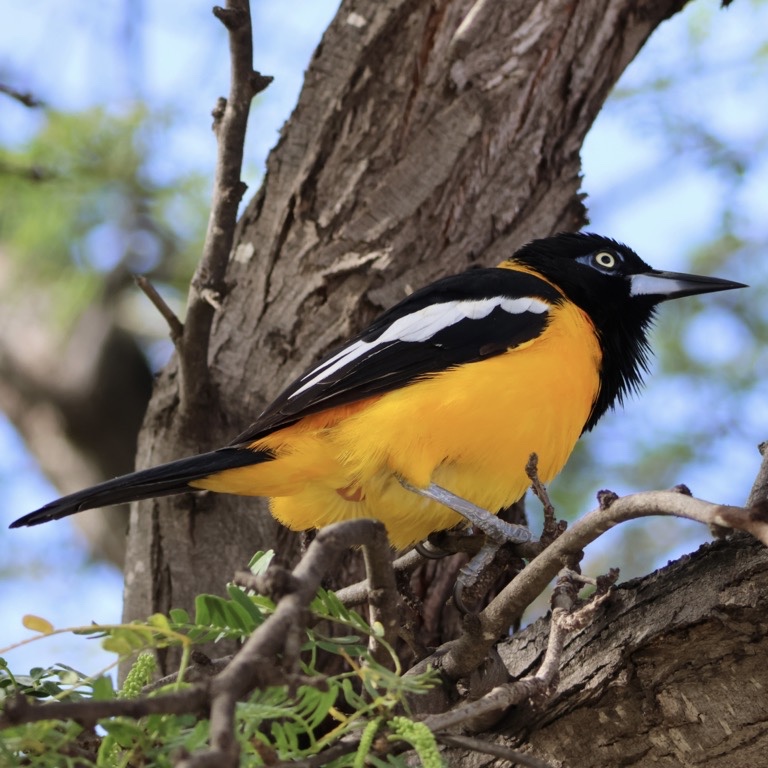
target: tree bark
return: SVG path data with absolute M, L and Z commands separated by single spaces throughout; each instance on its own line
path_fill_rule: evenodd
M 173 419 L 178 402 L 177 367 L 172 363 L 158 382 L 140 440 L 139 468 L 223 444 L 247 425 L 279 390 L 331 345 L 343 339 L 413 288 L 475 264 L 494 265 L 528 239 L 584 225 L 579 154 L 583 139 L 615 81 L 657 25 L 682 7 L 684 0 L 572 2 L 553 0 L 502 3 L 462 0 L 357 0 L 343 3 L 311 61 L 298 105 L 268 160 L 266 181 L 241 217 L 227 275 L 229 289 L 217 314 L 208 359 L 215 389 L 196 419 Z M 255 550 L 273 547 L 287 560 L 296 555 L 297 537 L 278 527 L 255 500 L 200 495 L 143 502 L 132 511 L 127 559 L 125 616 L 127 620 L 176 607 L 190 607 L 200 591 L 220 593 L 235 567 L 244 565 Z
M 590 626 L 570 637 L 563 655 L 557 692 L 543 704 L 516 708 L 483 739 L 529 751 L 567 768 L 604 768 L 610 766 L 669 768 L 694 765 L 717 768 L 765 765 L 768 746 L 768 683 L 766 610 L 768 606 L 768 552 L 748 536 L 743 535 L 711 544 L 649 576 L 621 585 Z M 510 673 L 516 678 L 536 671 L 546 646 L 549 620 L 543 618 L 498 648 Z M 455 750 L 447 755 L 449 765 L 482 766 L 509 764 Z

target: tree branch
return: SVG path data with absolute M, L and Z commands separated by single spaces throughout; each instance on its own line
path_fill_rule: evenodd
M 531 698 L 543 696 L 553 685 L 557 677 L 565 639 L 568 633 L 580 624 L 581 620 L 569 615 L 576 605 L 578 589 L 573 582 L 571 570 L 564 569 L 552 593 L 552 613 L 547 650 L 537 673 L 513 682 L 498 686 L 480 698 L 449 711 L 424 718 L 424 724 L 436 733 L 479 720 L 484 721 L 487 716 L 501 712 L 513 705 L 520 704 Z
M 510 762 L 518 766 L 526 768 L 553 768 L 552 764 L 538 757 L 490 742 L 486 742 L 481 739 L 451 734 L 439 734 L 435 737 L 440 742 L 447 745 L 473 752 L 487 754 Z
M 213 113 L 218 150 L 211 211 L 201 259 L 191 284 L 188 309 L 184 330 L 181 358 L 182 381 L 181 396 L 182 407 L 187 413 L 206 401 L 210 388 L 208 369 L 208 352 L 213 315 L 225 294 L 225 274 L 234 237 L 238 208 L 246 188 L 241 179 L 241 173 L 248 117 L 253 97 L 268 86 L 272 79 L 253 70 L 252 29 L 249 0 L 227 0 L 227 8 L 214 7 L 213 12 L 228 30 L 231 68 L 231 85 L 228 99 L 219 101 Z
M 392 566 L 393 552 L 385 532 L 363 545 L 363 554 L 368 584 L 369 622 L 371 626 L 380 625 L 383 631 L 383 643 L 375 634 L 369 637 L 369 649 L 374 659 L 380 664 L 393 668 L 396 661 L 391 657 L 390 649 L 394 648 L 399 624 L 399 613 L 398 608 L 399 598 L 394 571 Z
M 212 698 L 210 711 L 211 741 L 209 750 L 192 755 L 183 762 L 183 768 L 200 768 L 211 765 L 236 767 L 238 760 L 238 750 L 234 735 L 234 715 L 236 702 L 256 687 L 266 669 L 275 669 L 277 656 L 283 652 L 285 641 L 297 626 L 306 626 L 306 609 L 328 571 L 334 568 L 341 553 L 349 547 L 365 545 L 378 548 L 387 541 L 384 525 L 374 520 L 360 519 L 334 524 L 320 530 L 304 556 L 292 572 L 295 589 L 280 599 L 273 616 L 253 633 L 233 660 L 211 683 Z
M 4 93 L 13 99 L 27 107 L 32 108 L 39 108 L 45 106 L 44 102 L 29 92 L 22 92 L 13 87 L 3 83 L 0 83 L 0 93 Z
M 536 453 L 531 453 L 526 468 L 526 473 L 531 482 L 531 489 L 542 505 L 544 514 L 544 520 L 541 540 L 544 545 L 548 545 L 558 537 L 567 527 L 567 521 L 557 521 L 555 509 L 551 501 L 546 488 L 538 476 L 538 457 Z
M 641 517 L 660 515 L 676 516 L 701 522 L 709 526 L 731 528 L 747 531 L 768 547 L 768 519 L 762 506 L 742 508 L 715 504 L 691 497 L 684 491 L 654 491 L 635 494 L 620 498 L 601 492 L 602 505 L 579 520 L 525 567 L 478 616 L 479 629 L 471 634 L 465 633 L 447 647 L 442 655 L 439 648 L 432 660 L 438 659 L 443 672 L 454 680 L 466 675 L 480 663 L 496 640 L 541 592 L 569 558 L 579 553 L 590 543 L 616 524 Z
M 292 679 L 292 667 L 298 664 L 289 646 L 296 632 L 306 627 L 309 614 L 307 608 L 315 596 L 323 578 L 335 567 L 342 552 L 352 547 L 362 546 L 370 553 L 365 561 L 371 565 L 368 578 L 381 599 L 375 606 L 375 615 L 385 628 L 385 639 L 395 631 L 397 623 L 393 605 L 383 605 L 388 600 L 396 606 L 393 574 L 386 553 L 390 551 L 385 527 L 379 521 L 360 519 L 335 524 L 320 530 L 304 556 L 290 574 L 277 568 L 278 578 L 272 580 L 271 589 L 282 591 L 273 615 L 252 634 L 241 649 L 224 668 L 209 680 L 179 693 L 127 700 L 60 702 L 33 705 L 24 697 L 11 698 L 0 715 L 0 728 L 47 719 L 70 719 L 92 725 L 100 719 L 121 715 L 138 718 L 153 713 L 178 714 L 208 710 L 210 719 L 210 749 L 185 756 L 178 765 L 189 768 L 238 766 L 239 750 L 235 737 L 235 704 L 256 688 L 280 684 Z M 268 581 L 260 576 L 257 586 L 264 587 Z
M 184 335 L 184 326 L 177 316 L 149 280 L 144 275 L 135 275 L 134 279 L 136 283 L 159 312 L 169 326 L 171 339 L 176 347 Z
M 7 700 L 0 714 L 0 729 L 22 724 L 48 720 L 73 720 L 88 726 L 94 726 L 98 720 L 111 717 L 124 716 L 138 718 L 153 714 L 182 714 L 204 712 L 208 698 L 208 692 L 204 686 L 195 686 L 180 692 L 134 699 L 88 700 L 65 702 L 54 701 L 41 704 L 33 704 L 26 696 L 18 695 Z

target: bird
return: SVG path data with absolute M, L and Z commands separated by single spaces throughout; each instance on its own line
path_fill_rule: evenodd
M 602 235 L 582 233 L 562 233 L 528 242 L 495 267 L 479 267 L 448 276 L 411 293 L 290 383 L 247 429 L 224 447 L 116 478 L 56 500 L 12 522 L 11 528 L 36 525 L 92 508 L 196 490 L 269 497 L 272 516 L 292 530 L 309 530 L 352 518 L 375 518 L 385 525 L 392 546 L 400 550 L 465 521 L 451 500 L 493 515 L 522 497 L 530 483 L 525 467 L 532 452 L 538 455 L 538 477 L 547 484 L 561 471 L 581 435 L 593 429 L 604 414 L 640 388 L 649 365 L 649 333 L 658 305 L 670 299 L 747 287 L 731 280 L 651 269 L 630 247 Z

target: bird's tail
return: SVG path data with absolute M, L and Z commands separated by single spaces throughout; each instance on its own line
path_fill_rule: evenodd
M 220 472 L 261 463 L 273 459 L 274 455 L 268 451 L 256 451 L 240 448 L 227 447 L 211 452 L 175 461 L 152 468 L 121 476 L 56 500 L 18 519 L 11 524 L 11 528 L 36 525 L 71 515 L 80 511 L 133 501 L 196 490 L 190 483 Z

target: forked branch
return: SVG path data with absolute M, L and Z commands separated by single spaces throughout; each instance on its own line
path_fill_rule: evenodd
M 186 412 L 206 404 L 210 386 L 208 370 L 208 349 L 213 318 L 226 292 L 225 274 L 233 242 L 238 209 L 246 188 L 241 176 L 248 117 L 253 97 L 268 86 L 272 79 L 253 70 L 252 30 L 249 0 L 228 0 L 225 8 L 216 7 L 212 10 L 228 30 L 231 68 L 231 82 L 229 98 L 219 100 L 213 112 L 218 149 L 211 208 L 201 261 L 192 280 L 183 334 L 173 333 L 179 353 L 182 374 L 181 403 Z
M 482 659 L 498 638 L 539 594 L 571 558 L 613 526 L 629 520 L 656 515 L 673 516 L 699 521 L 713 529 L 733 529 L 747 531 L 768 547 L 768 504 L 758 504 L 749 508 L 715 504 L 692 497 L 683 485 L 669 491 L 653 491 L 634 494 L 619 498 L 609 492 L 600 492 L 600 506 L 579 520 L 525 567 L 478 616 L 480 627 L 470 634 L 464 634 L 442 655 L 437 650 L 443 672 L 454 679 L 462 678 L 476 667 L 478 656 Z

